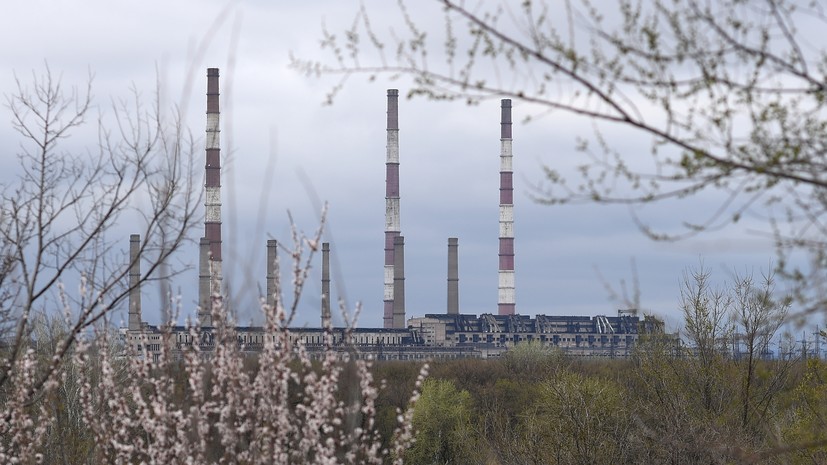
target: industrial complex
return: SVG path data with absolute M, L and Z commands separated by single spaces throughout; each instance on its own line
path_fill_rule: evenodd
M 330 328 L 330 245 L 324 242 L 321 247 L 322 299 L 319 328 L 289 328 L 290 341 L 305 347 L 311 354 L 332 350 L 378 360 L 388 360 L 498 356 L 518 343 L 534 341 L 576 355 L 627 356 L 642 334 L 663 329 L 654 318 L 638 316 L 636 310 L 619 310 L 617 315 L 573 316 L 537 315 L 533 317 L 519 314 L 516 306 L 513 189 L 511 100 L 501 100 L 499 214 L 499 262 L 497 314 L 462 314 L 459 307 L 458 238 L 447 238 L 447 303 L 445 313 L 408 317 L 405 309 L 404 238 L 401 227 L 400 166 L 398 111 L 398 89 L 388 89 L 387 96 L 386 212 L 385 216 L 383 322 L 382 328 Z M 142 322 L 140 278 L 140 236 L 130 236 L 130 284 L 128 325 L 122 332 L 131 349 L 145 356 L 158 356 L 162 342 L 171 340 L 179 350 L 195 343 L 207 353 L 215 345 L 214 328 L 210 309 L 222 294 L 222 242 L 219 71 L 216 67 L 207 69 L 207 98 L 205 152 L 205 227 L 199 250 L 198 337 L 194 338 L 190 327 L 178 326 L 166 329 L 172 333 L 163 338 L 161 328 Z M 263 327 L 240 326 L 235 328 L 238 343 L 246 352 L 260 351 L 268 335 Z M 276 266 L 277 242 L 269 239 L 266 244 L 267 263 L 266 278 L 267 303 L 272 305 L 276 287 Z

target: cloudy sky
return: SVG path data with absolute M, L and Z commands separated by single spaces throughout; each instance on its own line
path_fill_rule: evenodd
M 24 81 L 47 64 L 67 84 L 81 84 L 93 73 L 95 102 L 104 114 L 112 99 L 127 97 L 131 85 L 150 98 L 158 75 L 166 102 L 182 105 L 188 125 L 203 140 L 206 67 L 221 67 L 225 275 L 238 296 L 241 319 L 254 319 L 254 298 L 264 283 L 265 239 L 289 240 L 288 209 L 302 230 L 311 232 L 317 223 L 316 198 L 329 202 L 330 211 L 325 239 L 332 243 L 336 292 L 351 304 L 359 300 L 365 305 L 359 326 L 380 326 L 382 309 L 386 88 L 397 88 L 405 95 L 406 80 L 351 78 L 332 107 L 321 105 L 337 78 L 310 79 L 289 68 L 289 54 L 312 59 L 328 59 L 318 48 L 323 23 L 338 31 L 350 24 L 361 3 L 352 0 L 284 1 L 145 0 L 140 2 L 28 0 L 6 4 L 0 22 L 4 35 L 0 81 L 5 96 L 14 91 L 14 74 Z M 575 136 L 591 137 L 591 123 L 563 114 L 551 114 L 514 127 L 517 313 L 526 314 L 614 315 L 620 304 L 611 300 L 603 282 L 616 287 L 637 277 L 644 308 L 665 318 L 673 328 L 678 322 L 677 302 L 682 270 L 703 260 L 722 281 L 732 272 L 765 268 L 774 256 L 771 242 L 759 233 L 766 228 L 748 217 L 737 226 L 677 243 L 653 243 L 636 229 L 627 206 L 543 206 L 532 201 L 533 187 L 542 182 L 543 164 L 566 172 L 576 165 Z M 402 228 L 406 240 L 407 316 L 445 312 L 447 237 L 459 237 L 461 312 L 496 313 L 499 155 L 499 101 L 495 99 L 470 108 L 462 104 L 400 99 L 400 129 Z M 718 205 L 713 195 L 693 200 L 638 209 L 641 219 L 670 232 L 685 218 L 700 217 Z M 619 127 L 608 128 L 612 143 L 632 159 L 648 150 L 647 142 Z M 317 268 L 297 320 L 301 324 L 317 324 L 320 287 Z M 376 28 L 400 21 L 395 2 L 364 1 Z M 5 182 L 14 170 L 14 152 L 19 142 L 7 123 L 0 126 Z M 173 285 L 181 294 L 185 312 L 193 312 L 197 286 L 196 272 L 179 276 Z M 513 110 L 515 122 L 537 110 L 515 101 Z M 185 264 L 196 265 L 197 249 L 192 245 L 178 258 Z M 156 324 L 161 314 L 145 303 L 143 319 Z M 82 133 L 66 143 L 75 148 L 94 143 Z M 124 231 L 123 245 L 126 249 L 130 225 L 119 225 Z M 10 121 L 9 108 L 2 108 L 0 121 Z

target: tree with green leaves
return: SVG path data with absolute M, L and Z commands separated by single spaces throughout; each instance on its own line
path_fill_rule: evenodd
M 782 433 L 783 440 L 789 444 L 805 444 L 809 447 L 796 447 L 791 450 L 790 463 L 801 464 L 823 463 L 827 462 L 827 363 L 818 359 L 808 359 L 806 363 L 805 373 L 793 392 L 793 400 L 790 411 L 784 418 Z
M 743 348 L 742 361 L 741 389 L 742 423 L 743 428 L 754 428 L 758 425 L 762 425 L 779 391 L 784 387 L 791 365 L 790 361 L 780 361 L 768 369 L 760 365 L 760 360 L 770 354 L 770 343 L 785 320 L 790 307 L 790 297 L 777 298 L 775 294 L 774 275 L 768 272 L 758 281 L 750 274 L 736 274 L 733 291 L 734 299 L 734 319 L 737 323 Z
M 535 452 L 531 454 L 542 463 L 595 464 L 625 463 L 630 460 L 630 444 L 628 437 L 632 424 L 625 391 L 616 383 L 593 376 L 586 376 L 572 372 L 561 372 L 557 376 L 542 383 L 539 396 L 535 401 L 532 410 L 524 415 L 519 430 L 534 432 L 525 436 L 535 438 L 527 447 Z
M 405 463 L 414 464 L 481 463 L 483 456 L 480 449 L 477 434 L 472 425 L 472 400 L 469 392 L 457 390 L 451 380 L 427 379 L 422 384 L 421 396 L 414 406 L 413 423 L 416 434 L 416 441 L 405 454 Z
M 685 270 L 681 287 L 679 304 L 683 314 L 684 336 L 688 345 L 685 364 L 690 366 L 694 373 L 685 382 L 694 389 L 704 411 L 716 413 L 722 411 L 722 406 L 730 401 L 727 383 L 725 377 L 730 343 L 734 334 L 733 315 L 733 298 L 729 290 L 722 286 L 716 287 L 712 285 L 712 272 L 701 263 L 698 267 Z

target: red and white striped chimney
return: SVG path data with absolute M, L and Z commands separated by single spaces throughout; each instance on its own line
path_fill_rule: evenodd
M 220 295 L 222 276 L 222 247 L 221 228 L 220 161 L 219 90 L 219 68 L 207 68 L 207 108 L 206 141 L 205 145 L 206 153 L 206 169 L 205 224 L 205 237 L 209 242 L 211 287 L 210 292 L 212 296 Z
M 498 315 L 515 315 L 515 288 L 514 271 L 513 188 L 511 99 L 501 99 L 501 144 L 500 167 L 500 195 L 499 218 L 499 275 L 498 298 Z
M 387 89 L 387 140 L 386 171 L 386 211 L 384 275 L 384 305 L 383 324 L 384 328 L 394 328 L 394 241 L 400 234 L 401 229 L 400 222 L 399 168 L 398 111 L 398 89 Z

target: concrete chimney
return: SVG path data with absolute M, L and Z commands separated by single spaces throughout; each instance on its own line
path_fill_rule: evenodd
M 141 277 L 140 262 L 140 235 L 133 233 L 130 237 L 130 256 L 129 279 L 129 298 L 128 331 L 140 331 L 142 317 L 140 281 Z
M 403 329 L 406 327 L 405 314 L 405 288 L 404 265 L 404 236 L 396 236 L 394 239 L 394 282 L 393 289 L 394 295 L 392 328 Z
M 278 244 L 276 240 L 271 239 L 266 241 L 266 304 L 272 308 L 275 306 L 276 281 L 277 277 L 276 271 L 277 249 Z
M 207 68 L 207 116 L 205 149 L 206 153 L 206 169 L 205 224 L 205 238 L 209 241 L 210 281 L 210 293 L 215 296 L 221 296 L 222 269 L 221 205 L 220 182 L 221 167 L 220 162 L 219 87 L 219 68 Z
M 324 242 L 322 245 L 322 292 L 321 315 L 321 322 L 323 328 L 331 324 L 331 304 L 330 281 L 330 266 L 329 255 L 330 251 L 328 242 Z
M 210 243 L 209 239 L 202 237 L 199 244 L 199 294 L 198 303 L 199 307 L 198 320 L 201 327 L 208 327 L 212 325 L 211 317 L 212 305 L 211 280 L 210 265 L 211 265 L 210 256 Z
M 459 287 L 458 283 L 459 279 L 458 274 L 458 238 L 448 238 L 448 259 L 447 292 L 447 314 L 459 314 Z
M 398 89 L 387 89 L 387 135 L 386 176 L 386 211 L 384 277 L 384 314 L 383 321 L 385 329 L 395 327 L 395 307 L 394 303 L 395 295 L 395 238 L 399 236 L 401 231 L 400 216 L 399 172 L 398 109 Z
M 514 271 L 513 184 L 511 99 L 501 99 L 501 144 L 500 167 L 500 195 L 499 218 L 499 274 L 498 297 L 498 315 L 515 315 L 515 288 Z

